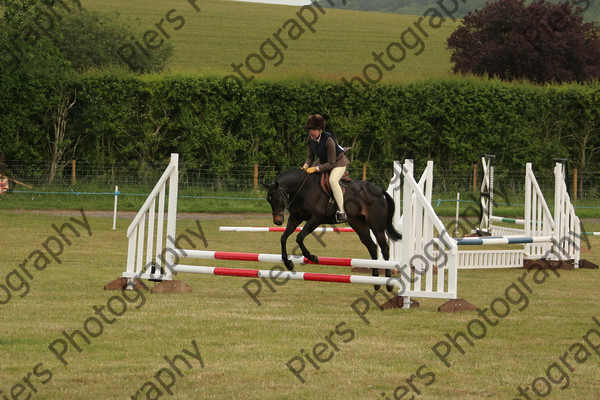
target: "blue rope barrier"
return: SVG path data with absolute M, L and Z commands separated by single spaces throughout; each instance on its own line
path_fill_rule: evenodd
M 69 195 L 73 194 L 77 196 L 82 195 L 91 195 L 132 196 L 143 196 L 147 197 L 150 194 L 140 193 L 126 193 L 118 191 L 114 192 L 77 192 L 73 189 L 69 189 L 71 190 L 67 192 L 57 192 L 35 191 L 13 191 L 12 193 L 16 194 L 20 193 L 33 194 L 58 194 Z M 253 198 L 231 197 L 205 196 L 179 195 L 178 194 L 178 198 L 186 198 L 209 199 L 220 199 L 243 200 L 264 200 L 264 198 Z
M 13 191 L 10 193 L 19 194 L 17 193 L 30 194 L 49 194 L 70 195 L 72 194 L 76 196 L 83 195 L 95 195 L 128 196 L 147 196 L 150 194 L 138 193 L 126 193 L 118 191 L 110 192 L 78 192 L 71 188 L 69 192 L 25 191 Z M 226 197 L 222 196 L 204 196 L 182 195 L 178 195 L 178 198 L 207 199 L 234 200 L 254 200 L 261 201 L 265 198 Z M 479 202 L 471 200 L 443 199 L 432 200 L 438 208 L 443 202 L 454 202 L 479 204 Z M 574 209 L 600 209 L 600 207 L 588 206 L 575 206 Z M 497 203 L 494 205 L 515 206 L 520 206 L 524 207 L 526 205 L 522 204 Z M 553 207 L 553 205 L 549 205 L 549 207 Z

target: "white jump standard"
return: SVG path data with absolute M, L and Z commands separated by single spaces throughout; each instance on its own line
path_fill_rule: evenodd
M 494 203 L 494 156 L 486 155 L 481 160 L 483 175 L 481 190 L 481 214 L 479 234 L 507 238 L 506 242 L 496 241 L 495 244 L 524 244 L 523 250 L 507 249 L 491 249 L 488 254 L 481 252 L 476 253 L 460 250 L 459 255 L 459 268 L 519 268 L 531 266 L 548 266 L 566 268 L 578 268 L 580 264 L 580 222 L 576 215 L 567 190 L 565 165 L 557 162 L 554 169 L 555 184 L 554 188 L 555 194 L 554 213 L 551 212 L 535 176 L 531 163 L 526 163 L 525 174 L 525 202 L 524 219 L 506 218 L 493 215 Z M 461 243 L 480 244 L 493 244 L 483 236 L 484 243 L 476 243 L 465 238 Z M 500 226 L 496 223 L 513 224 L 521 227 Z M 546 261 L 540 264 L 539 260 Z

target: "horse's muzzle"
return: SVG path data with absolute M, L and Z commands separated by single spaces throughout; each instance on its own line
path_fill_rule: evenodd
M 273 214 L 273 223 L 278 226 L 280 226 L 283 224 L 284 220 L 284 215 L 280 214 Z

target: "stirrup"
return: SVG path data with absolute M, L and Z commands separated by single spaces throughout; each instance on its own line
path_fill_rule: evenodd
M 348 219 L 346 213 L 344 212 L 337 211 L 336 216 L 336 221 L 341 223 L 342 222 L 346 222 Z

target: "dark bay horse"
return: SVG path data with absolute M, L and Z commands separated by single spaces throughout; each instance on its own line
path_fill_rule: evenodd
M 308 174 L 299 168 L 280 173 L 270 185 L 264 185 L 267 189 L 267 200 L 271 206 L 274 224 L 280 226 L 284 223 L 284 212 L 289 209 L 289 216 L 285 232 L 281 235 L 282 260 L 288 270 L 293 270 L 294 266 L 287 253 L 286 244 L 288 238 L 302 222 L 307 222 L 298 234 L 296 240 L 302 252 L 303 256 L 312 262 L 318 264 L 320 259 L 307 249 L 303 242 L 306 237 L 322 224 L 337 224 L 335 217 L 337 209 L 335 202 L 320 188 L 321 173 Z M 344 196 L 344 207 L 348 217 L 348 223 L 353 228 L 368 251 L 371 259 L 377 259 L 377 245 L 378 243 L 385 261 L 389 259 L 389 248 L 385 233 L 393 241 L 401 240 L 402 236 L 393 226 L 392 221 L 395 205 L 391 196 L 380 188 L 367 181 L 355 180 L 343 183 L 346 189 Z M 372 276 L 379 276 L 379 269 L 372 269 Z M 370 230 L 376 238 L 377 244 L 371 238 Z M 386 269 L 386 276 L 391 277 L 391 271 Z M 376 285 L 375 290 L 380 288 Z

